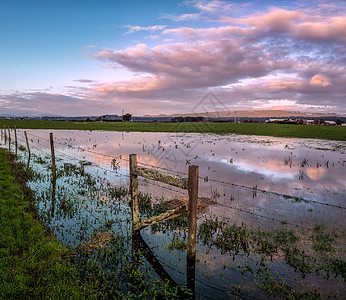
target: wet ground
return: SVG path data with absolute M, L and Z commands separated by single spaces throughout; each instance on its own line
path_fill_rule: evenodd
M 218 218 L 241 227 L 266 230 L 295 230 L 308 241 L 303 247 L 309 248 L 311 234 L 316 225 L 325 224 L 328 229 L 337 232 L 338 241 L 344 241 L 345 236 L 346 176 L 346 142 L 250 136 L 201 134 L 183 134 L 120 132 L 27 130 L 32 154 L 30 164 L 42 177 L 31 182 L 31 187 L 37 191 L 41 215 L 65 244 L 74 247 L 88 240 L 94 231 L 121 231 L 124 236 L 128 236 L 131 229 L 127 192 L 112 195 L 112 187 L 128 189 L 129 179 L 128 155 L 134 153 L 138 155 L 138 164 L 186 177 L 189 164 L 199 166 L 199 196 L 208 199 L 210 204 L 206 211 L 200 214 L 198 221 L 201 225 L 205 220 Z M 261 254 L 255 252 L 249 256 L 241 252 L 236 257 L 232 251 L 224 251 L 226 246 L 211 242 L 207 246 L 200 242 L 197 249 L 196 282 L 196 298 L 210 298 L 211 293 L 221 298 L 237 297 L 250 298 L 255 294 L 262 298 L 268 298 L 268 291 L 255 284 Z M 169 228 L 145 228 L 141 235 L 172 278 L 179 283 L 186 281 L 186 252 L 177 247 L 175 240 L 184 240 L 185 231 L 178 227 Z M 272 278 L 280 282 L 283 278 L 292 285 L 305 285 L 326 295 L 335 291 L 338 297 L 345 286 L 340 276 L 331 281 L 319 276 L 314 272 L 300 272 L 287 265 L 287 252 L 284 260 L 279 250 L 275 254 L 278 258 L 267 263 L 272 271 Z M 158 203 L 163 199 L 186 196 L 186 191 L 140 178 L 140 191 L 151 196 L 151 202 Z M 53 132 L 57 168 L 62 172 L 53 187 L 50 180 L 50 155 L 49 132 Z M 23 161 L 27 160 L 25 137 L 22 130 L 17 131 L 19 142 L 23 147 L 19 151 Z M 345 261 L 345 246 L 334 247 L 332 256 Z M 221 227 L 213 233 L 215 242 Z

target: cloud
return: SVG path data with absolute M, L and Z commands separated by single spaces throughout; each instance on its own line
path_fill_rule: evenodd
M 233 4 L 226 1 L 184 1 L 183 5 L 190 8 L 191 7 L 197 10 L 198 12 L 191 13 L 187 13 L 180 15 L 162 14 L 160 18 L 164 19 L 168 19 L 172 21 L 179 22 L 187 21 L 202 20 L 209 21 L 208 19 L 209 17 L 216 18 L 213 16 L 217 16 L 224 13 L 235 6 Z M 248 4 L 238 4 L 237 8 L 245 6 Z
M 179 22 L 183 21 L 198 20 L 200 18 L 200 14 L 198 13 L 192 13 L 190 14 L 175 15 L 167 14 L 163 14 L 160 18 L 168 19 L 174 21 Z
M 201 11 L 207 13 L 215 13 L 215 12 L 228 10 L 229 8 L 233 6 L 233 4 L 225 1 L 212 0 L 214 1 L 194 1 L 193 6 L 200 10 Z
M 91 49 L 96 47 L 96 45 L 86 45 L 88 46 L 84 46 L 81 48 L 87 49 Z
M 91 114 L 95 115 L 113 112 L 114 110 L 116 114 L 116 106 L 113 101 L 106 98 L 94 98 L 92 93 L 90 93 L 81 97 L 56 93 L 38 92 L 31 92 L 15 93 L 7 95 L 0 95 L 0 108 L 2 112 L 6 112 L 10 114 L 22 115 L 23 116 L 28 115 L 49 114 L 67 116 L 81 116 Z
M 168 26 L 166 25 L 156 25 L 143 27 L 143 26 L 126 25 L 122 27 L 125 28 L 126 28 L 129 30 L 124 33 L 127 34 L 131 34 L 135 32 L 142 31 L 156 31 L 165 29 Z
M 297 38 L 309 41 L 346 41 L 346 16 L 342 15 L 338 16 L 329 16 L 310 14 L 301 10 L 288 10 L 277 8 L 272 8 L 269 12 L 257 14 L 244 18 L 221 17 L 220 21 L 227 22 L 238 25 L 246 26 L 248 32 L 253 34 L 260 35 L 285 34 L 292 38 Z
M 82 83 L 89 83 L 96 82 L 94 80 L 84 79 L 76 79 L 78 80 L 74 80 L 74 81 Z
M 275 59 L 270 54 L 266 52 L 264 47 L 245 44 L 240 44 L 235 41 L 229 40 L 221 40 L 214 42 L 205 42 L 194 44 L 179 43 L 162 45 L 151 48 L 144 44 L 139 44 L 134 47 L 128 48 L 124 50 L 113 51 L 108 49 L 98 53 L 94 57 L 120 65 L 129 69 L 135 72 L 149 73 L 164 79 L 168 78 L 184 80 L 183 86 L 197 87 L 206 86 L 210 87 L 222 85 L 246 77 L 258 77 L 263 76 L 274 70 L 288 68 L 292 67 L 292 61 Z
M 280 107 L 295 107 L 327 110 L 342 106 L 346 95 L 346 49 L 345 45 L 346 19 L 342 16 L 328 14 L 324 16 L 319 9 L 310 13 L 306 10 L 288 10 L 272 8 L 265 13 L 255 14 L 240 18 L 222 18 L 228 25 L 203 28 L 179 27 L 162 30 L 161 36 L 168 39 L 158 40 L 158 45 L 152 47 L 143 43 L 121 50 L 105 49 L 91 56 L 109 63 L 114 67 L 121 66 L 137 74 L 133 79 L 122 82 L 105 83 L 92 88 L 93 92 L 126 98 L 131 97 L 145 99 L 151 96 L 155 99 L 168 98 L 172 95 L 182 97 L 187 93 L 200 96 L 211 88 L 217 89 L 226 99 L 231 98 L 228 104 L 240 106 L 257 105 L 253 100 L 268 101 L 292 101 L 284 105 L 280 102 Z M 208 8 L 203 8 L 205 12 L 217 9 L 220 3 L 216 1 Z M 206 2 L 198 2 L 201 10 Z
M 310 81 L 310 85 L 321 86 L 326 87 L 331 85 L 330 79 L 326 76 L 322 74 L 317 74 L 313 76 Z
M 2 96 L 1 106 L 9 105 L 9 101 L 18 108 L 47 110 L 51 102 L 56 111 L 80 112 L 77 107 L 88 107 L 89 111 L 104 113 L 121 107 L 135 113 L 149 114 L 166 112 L 189 112 L 212 88 L 229 109 L 268 109 L 272 107 L 296 110 L 328 111 L 333 110 L 346 114 L 345 102 L 346 94 L 346 18 L 342 9 L 337 9 L 337 2 L 327 7 L 320 5 L 292 9 L 272 8 L 266 11 L 233 17 L 229 12 L 234 9 L 229 2 L 215 1 L 185 1 L 185 5 L 192 6 L 197 12 L 183 14 L 179 16 L 165 15 L 161 17 L 181 22 L 195 20 L 215 21 L 212 26 L 205 23 L 189 23 L 169 29 L 166 25 L 140 26 L 126 25 L 127 34 L 143 31 L 149 31 L 151 40 L 147 43 L 140 42 L 131 47 L 116 49 L 97 49 L 93 46 L 89 53 L 90 57 L 105 62 L 108 67 L 126 69 L 132 72 L 132 78 L 128 80 L 115 80 L 108 82 L 79 79 L 75 81 L 88 84 L 80 90 L 71 86 L 71 91 L 60 94 L 34 92 Z

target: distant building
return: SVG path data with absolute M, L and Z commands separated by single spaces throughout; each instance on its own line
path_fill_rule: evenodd
M 283 122 L 287 120 L 285 119 L 270 119 L 265 121 L 267 122 L 265 123 L 274 123 Z

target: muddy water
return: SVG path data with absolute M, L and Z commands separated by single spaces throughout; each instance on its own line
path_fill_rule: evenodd
M 244 223 L 251 226 L 268 229 L 287 224 L 293 227 L 310 228 L 317 224 L 323 223 L 345 230 L 344 222 L 346 201 L 346 142 L 230 135 L 149 133 L 124 132 L 27 130 L 33 153 L 45 157 L 48 164 L 50 155 L 49 132 L 53 132 L 58 167 L 66 163 L 77 164 L 83 161 L 92 162 L 84 169 L 96 177 L 101 176 L 102 180 L 118 186 L 129 187 L 128 154 L 137 153 L 139 165 L 157 168 L 181 176 L 187 176 L 188 165 L 198 165 L 200 174 L 200 197 L 208 198 L 212 203 L 205 214 L 199 216 L 199 223 L 206 216 L 219 216 L 239 224 Z M 203 246 L 198 246 L 199 259 L 202 263 L 197 266 L 197 278 L 208 279 L 213 287 L 205 285 L 196 286 L 203 298 L 211 293 L 227 299 L 226 291 L 235 285 L 245 286 L 251 279 L 241 275 L 239 270 L 226 268 L 229 258 L 216 251 L 205 252 Z M 104 209 L 94 202 L 86 201 L 80 210 L 79 221 L 69 218 L 57 217 L 53 220 L 57 236 L 67 244 L 76 245 L 84 240 L 83 234 L 79 234 L 82 228 L 88 235 L 105 221 Z M 169 234 L 157 233 L 153 235 L 148 228 L 143 231 L 143 236 L 170 272 L 176 281 L 183 283 L 186 269 L 184 252 L 168 252 L 166 246 L 170 241 Z M 145 180 L 140 180 L 140 190 L 151 194 L 155 198 L 172 198 L 187 195 L 184 191 Z M 292 280 L 300 279 L 298 275 L 284 267 L 280 262 L 275 262 L 273 268 Z M 310 274 L 310 283 L 319 288 L 329 285 Z M 126 230 L 125 220 L 129 213 L 128 208 L 122 207 L 127 213 L 122 221 L 122 230 Z M 33 167 L 43 171 L 46 167 L 32 161 Z M 19 131 L 18 136 L 24 146 L 23 131 Z M 34 189 L 50 189 L 49 184 L 42 188 L 34 184 Z M 63 182 L 61 178 L 59 185 L 69 186 L 69 182 Z M 106 206 L 110 199 L 102 199 Z M 93 224 L 88 223 L 88 218 L 92 218 Z M 41 209 L 46 209 L 47 203 Z

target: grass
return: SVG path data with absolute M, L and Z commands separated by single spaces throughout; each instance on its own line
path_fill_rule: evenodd
M 128 122 L 92 122 L 88 123 L 84 122 L 52 121 L 22 120 L 6 120 L 4 119 L 0 121 L 0 127 L 15 127 L 25 129 L 51 129 L 74 130 L 95 130 L 118 131 L 147 132 L 160 132 L 205 133 L 255 135 L 294 138 L 310 138 L 346 141 L 346 127 L 334 126 L 311 126 L 303 125 L 248 123 L 241 124 L 227 123 L 162 123 Z
M 47 233 L 39 221 L 32 201 L 32 191 L 17 183 L 17 179 L 13 177 L 11 167 L 4 150 L 0 148 L 0 226 L 1 230 L 0 237 L 0 299 L 79 299 L 85 293 L 80 286 L 77 272 L 68 258 L 72 255 L 67 249 L 51 235 Z M 21 183 L 25 184 L 25 180 L 31 175 L 23 169 L 16 168 Z
M 49 229 L 45 229 L 39 219 L 38 212 L 34 204 L 38 195 L 34 194 L 26 185 L 28 181 L 37 180 L 37 174 L 30 169 L 26 169 L 22 164 L 14 162 L 14 156 L 9 154 L 0 147 L 0 295 L 0 299 L 149 299 L 176 299 L 180 297 L 188 298 L 189 292 L 184 287 L 171 286 L 168 282 L 154 279 L 144 259 L 139 252 L 131 251 L 132 239 L 131 234 L 125 236 L 120 232 L 94 232 L 90 241 L 87 240 L 73 251 L 68 249 L 55 239 Z M 73 173 L 89 178 L 80 167 L 64 164 L 64 172 Z M 127 190 L 121 189 L 117 191 L 112 189 L 112 197 L 118 198 L 128 194 Z M 110 229 L 114 223 L 110 218 L 105 224 L 104 229 Z M 59 212 L 67 208 L 65 200 L 59 204 Z M 48 195 L 50 202 L 52 196 Z

